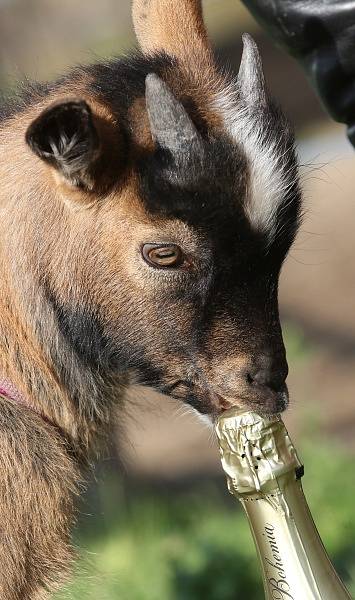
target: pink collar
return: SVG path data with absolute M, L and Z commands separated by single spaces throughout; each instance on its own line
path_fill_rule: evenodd
M 27 406 L 35 410 L 28 401 L 17 389 L 9 380 L 0 377 L 0 394 L 6 398 L 13 400 L 20 404 Z
M 18 404 L 26 407 L 31 410 L 38 415 L 47 423 L 54 426 L 54 427 L 59 428 L 54 422 L 35 407 L 33 405 L 14 385 L 12 382 L 5 378 L 0 378 L 0 396 L 14 401 Z

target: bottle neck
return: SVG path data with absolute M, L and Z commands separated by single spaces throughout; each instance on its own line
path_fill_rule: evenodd
M 289 478 L 282 487 L 282 491 L 278 490 L 270 494 L 240 495 L 239 498 L 246 513 L 256 546 L 262 569 L 264 587 L 266 600 L 349 600 L 350 597 L 337 575 L 326 552 L 314 523 L 299 480 Z
M 219 440 L 222 464 L 227 475 L 229 491 L 241 501 L 246 512 L 261 564 L 262 569 L 266 600 L 350 600 L 350 596 L 338 577 L 328 557 L 312 518 L 301 485 L 300 478 L 303 474 L 303 467 L 280 416 L 262 417 L 254 413 L 240 413 L 230 410 L 220 417 L 216 429 Z

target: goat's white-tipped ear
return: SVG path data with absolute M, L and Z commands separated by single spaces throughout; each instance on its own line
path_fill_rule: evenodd
M 240 65 L 237 83 L 240 95 L 247 105 L 260 105 L 265 106 L 267 103 L 267 96 L 263 68 L 261 59 L 257 45 L 253 38 L 245 32 L 242 37 L 243 43 L 243 52 Z
M 147 76 L 146 81 L 146 103 L 153 139 L 163 148 L 168 150 L 173 154 L 179 154 L 190 149 L 191 145 L 198 143 L 200 136 L 194 124 L 182 104 L 175 97 L 165 82 L 157 75 L 153 73 Z

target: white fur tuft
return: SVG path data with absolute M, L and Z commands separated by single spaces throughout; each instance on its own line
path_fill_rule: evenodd
M 249 184 L 245 206 L 245 212 L 253 228 L 268 235 L 270 242 L 274 238 L 276 231 L 276 217 L 278 209 L 282 206 L 288 191 L 293 182 L 287 175 L 287 155 L 293 148 L 283 149 L 281 140 L 277 140 L 266 133 L 269 128 L 262 118 L 258 119 L 256 113 L 247 108 L 236 104 L 236 84 L 234 83 L 216 95 L 214 107 L 223 118 L 226 131 L 243 149 L 247 158 L 249 173 Z

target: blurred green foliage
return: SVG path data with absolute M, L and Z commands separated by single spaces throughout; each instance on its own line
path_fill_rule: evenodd
M 65 598 L 94 600 L 245 600 L 261 600 L 263 596 L 258 562 L 246 519 L 237 502 L 228 496 L 224 480 L 217 483 L 204 483 L 189 491 L 153 490 L 143 486 L 125 498 L 120 482 L 116 482 L 115 506 L 112 502 L 112 481 L 102 485 L 100 507 L 106 507 L 103 513 L 87 518 L 85 526 L 81 528 L 78 543 L 82 547 L 77 576 L 67 590 L 56 597 L 61 600 Z M 325 544 L 338 571 L 355 595 L 355 529 L 353 487 L 353 461 L 343 453 L 316 439 L 299 444 L 306 467 L 305 490 L 313 515 Z
M 85 516 L 78 528 L 76 543 L 80 549 L 76 575 L 71 583 L 56 599 L 93 600 L 260 600 L 264 598 L 258 561 L 246 518 L 237 501 L 228 494 L 224 477 L 217 480 L 186 482 L 171 484 L 136 483 L 132 489 L 132 482 L 124 482 L 112 469 L 98 487 L 89 503 L 95 516 Z M 306 426 L 307 435 L 296 442 L 305 466 L 304 488 L 314 518 L 326 547 L 339 573 L 355 596 L 355 528 L 353 486 L 353 457 L 332 446 Z M 287 324 L 284 330 L 290 363 L 304 358 L 315 349 L 309 348 L 301 332 Z
M 284 341 L 286 348 L 288 361 L 290 365 L 305 360 L 316 351 L 316 349 L 305 336 L 301 328 L 295 324 L 288 321 L 282 325 Z

